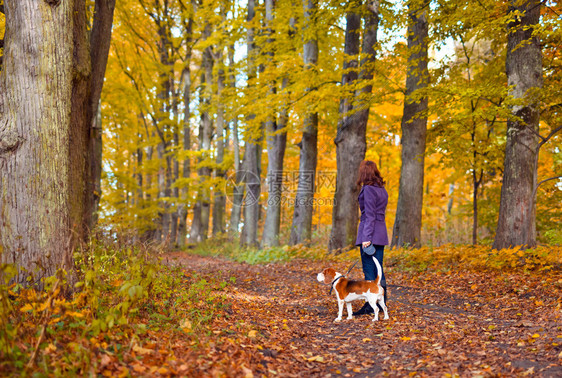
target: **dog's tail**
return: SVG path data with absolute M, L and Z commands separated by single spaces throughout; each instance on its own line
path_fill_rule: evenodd
M 382 268 L 380 264 L 376 258 L 374 257 L 376 256 L 372 256 L 373 259 L 377 269 L 377 276 L 376 281 L 377 285 L 380 285 L 380 282 L 382 278 Z

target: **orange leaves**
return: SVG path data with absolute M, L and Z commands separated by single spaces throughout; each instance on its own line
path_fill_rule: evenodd
M 373 323 L 371 315 L 359 317 L 336 324 L 331 323 L 337 312 L 337 303 L 315 279 L 315 274 L 327 265 L 346 268 L 352 253 L 335 262 L 302 259 L 254 265 L 175 252 L 167 255 L 170 263 L 184 266 L 185 270 L 158 267 L 166 273 L 153 281 L 152 295 L 131 314 L 127 324 L 106 329 L 95 337 L 82 328 L 91 315 L 86 312 L 84 319 L 74 314 L 60 320 L 64 325 L 50 324 L 36 361 L 44 361 L 49 370 L 69 374 L 83 375 L 91 371 L 104 376 L 134 375 L 151 376 L 290 376 L 305 373 L 314 376 L 336 375 L 397 376 L 453 376 L 497 374 L 516 377 L 527 373 L 531 360 L 537 374 L 562 360 L 559 350 L 562 338 L 559 328 L 562 285 L 557 275 L 546 272 L 499 269 L 478 270 L 470 249 L 452 247 L 461 258 L 454 265 L 442 265 L 443 274 L 432 261 L 432 257 L 445 264 L 448 258 L 438 255 L 446 251 L 426 250 L 427 268 L 422 274 L 397 261 L 392 265 L 385 263 L 389 294 L 388 304 L 391 320 Z M 20 350 L 29 354 L 36 341 L 36 322 L 32 316 L 44 299 L 39 295 L 22 291 L 20 295 L 32 306 L 26 308 L 15 298 L 17 316 L 24 318 L 29 324 L 20 323 Z M 107 277 L 107 290 L 99 295 L 105 312 L 121 286 L 111 284 L 117 278 Z M 77 304 L 64 311 L 83 313 Z M 360 278 L 361 272 L 355 269 L 350 278 Z M 408 252 L 411 258 L 424 261 L 414 253 Z M 230 284 L 221 284 L 231 277 Z
M 398 264 L 404 268 L 423 270 L 429 269 L 444 270 L 456 268 L 465 269 L 502 271 L 506 270 L 517 271 L 521 269 L 525 271 L 541 274 L 552 271 L 555 266 L 562 264 L 562 247 L 556 246 L 540 246 L 534 249 L 525 250 L 518 247 L 508 249 L 494 250 L 487 246 L 457 245 L 448 244 L 437 247 L 424 247 L 417 249 L 393 249 L 385 252 L 385 258 L 392 264 Z M 475 291 L 481 290 L 482 283 L 474 283 L 470 286 L 470 290 Z

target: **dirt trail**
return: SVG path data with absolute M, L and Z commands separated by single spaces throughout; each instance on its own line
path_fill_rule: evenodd
M 316 282 L 316 275 L 327 264 L 300 260 L 281 264 L 251 265 L 214 258 L 177 253 L 167 255 L 170 263 L 181 264 L 188 273 L 224 278 L 236 277 L 236 282 L 225 290 L 231 304 L 226 318 L 217 321 L 215 334 L 218 339 L 212 346 L 216 359 L 244 359 L 244 364 L 234 364 L 225 372 L 230 375 L 263 376 L 339 376 L 366 377 L 386 375 L 395 376 L 491 375 L 518 376 L 528 375 L 549 377 L 562 376 L 561 282 L 511 275 L 492 276 L 464 273 L 460 275 L 400 273 L 388 268 L 386 273 L 389 284 L 389 320 L 372 322 L 372 314 L 337 323 L 333 321 L 337 315 L 337 305 L 334 295 L 328 296 L 329 287 Z M 239 333 L 244 333 L 244 341 L 235 346 L 233 341 Z M 361 279 L 360 268 L 355 268 L 349 278 Z M 343 273 L 348 267 L 336 263 L 335 269 Z M 355 302 L 354 310 L 363 303 Z M 204 366 L 211 369 L 212 363 Z

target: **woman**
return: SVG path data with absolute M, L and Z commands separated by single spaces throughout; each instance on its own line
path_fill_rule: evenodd
M 363 250 L 372 244 L 375 248 L 375 252 L 374 256 L 383 267 L 384 246 L 388 244 L 388 238 L 385 220 L 385 213 L 388 200 L 388 193 L 384 187 L 385 183 L 376 165 L 373 161 L 366 160 L 361 162 L 358 175 L 357 186 L 362 186 L 358 198 L 361 215 L 356 242 L 356 246 L 360 246 L 361 259 L 365 280 L 375 280 L 377 276 L 377 271 L 376 266 L 371 256 L 367 255 Z M 374 311 L 367 301 L 362 308 L 352 315 L 372 314 Z M 384 297 L 386 303 L 386 284 L 384 272 L 382 272 L 381 285 L 385 291 Z

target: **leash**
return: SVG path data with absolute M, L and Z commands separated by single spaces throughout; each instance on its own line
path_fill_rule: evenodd
M 359 263 L 359 259 L 357 259 L 354 264 L 350 267 L 345 275 L 346 277 L 350 272 L 353 268 L 354 268 L 357 263 L 358 261 Z
M 340 278 L 345 277 L 346 277 L 355 266 L 359 260 L 356 260 L 351 267 L 350 267 L 345 275 L 341 275 L 337 277 L 332 281 L 331 286 L 329 293 L 330 296 L 334 287 L 334 285 Z

